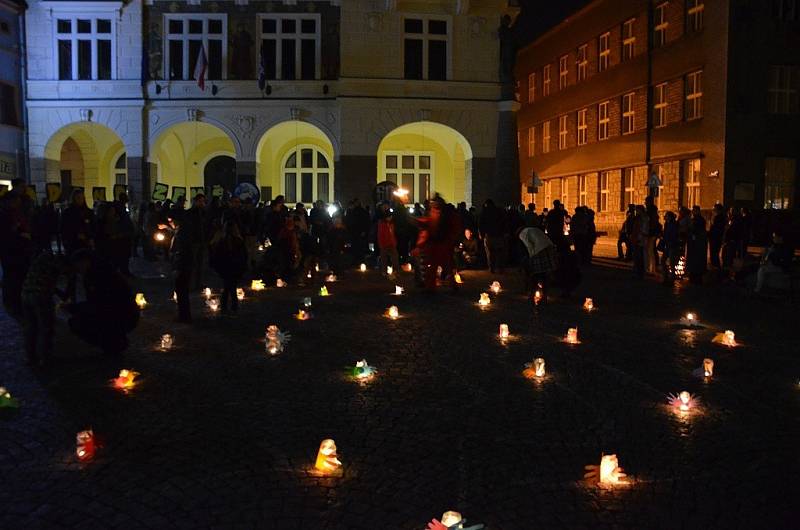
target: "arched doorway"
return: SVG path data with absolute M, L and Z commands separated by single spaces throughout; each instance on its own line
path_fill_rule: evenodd
M 206 190 L 211 190 L 213 186 L 220 186 L 225 190 L 232 193 L 237 184 L 236 167 L 236 162 L 233 157 L 225 155 L 213 156 L 205 165 L 204 172 L 204 185 Z
M 452 128 L 438 123 L 423 121 L 408 124 L 398 127 L 385 136 L 379 146 L 377 159 L 377 182 L 390 182 L 408 191 L 408 202 L 423 202 L 437 192 L 450 202 L 468 201 L 467 192 L 467 184 L 471 179 L 472 151 L 465 137 Z

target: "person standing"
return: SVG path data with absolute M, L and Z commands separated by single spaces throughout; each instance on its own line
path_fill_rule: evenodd
M 62 242 L 64 247 L 65 253 L 69 256 L 78 250 L 90 248 L 94 247 L 94 215 L 92 211 L 86 204 L 85 196 L 82 189 L 73 189 L 71 196 L 70 205 L 63 211 L 61 222 Z
M 175 277 L 175 289 L 178 305 L 178 321 L 185 323 L 191 322 L 189 291 L 194 271 L 197 265 L 197 252 L 204 243 L 203 237 L 202 212 L 205 206 L 205 198 L 204 194 L 198 194 L 194 199 L 194 205 L 180 220 L 173 238 L 170 251 Z
M 30 262 L 33 247 L 31 221 L 29 216 L 25 214 L 24 187 L 18 187 L 7 193 L 0 203 L 0 264 L 3 270 L 3 303 L 10 315 L 14 317 L 20 317 L 22 313 L 22 287 Z
M 224 222 L 223 229 L 215 240 L 211 241 L 210 264 L 223 280 L 223 290 L 221 304 L 222 313 L 227 312 L 229 304 L 235 314 L 238 310 L 237 287 L 248 266 L 248 254 L 245 241 L 240 232 L 238 224 L 231 220 Z
M 662 228 L 659 219 L 658 209 L 655 203 L 655 198 L 650 194 L 645 200 L 645 210 L 648 222 L 648 227 L 644 250 L 645 270 L 646 274 L 656 275 L 658 271 L 658 258 L 656 248 L 656 241 L 661 234 Z
M 687 243 L 686 264 L 686 268 L 691 284 L 702 284 L 703 276 L 707 267 L 707 257 L 708 247 L 707 240 L 706 223 L 701 213 L 699 206 L 692 207 L 692 222 L 690 227 L 689 238 Z
M 715 270 L 720 271 L 721 267 L 720 256 L 726 224 L 723 205 L 716 203 L 713 208 L 712 219 L 708 234 L 710 261 L 711 267 Z
M 379 250 L 379 258 L 381 275 L 387 272 L 387 267 L 391 264 L 394 271 L 399 271 L 399 256 L 397 248 L 397 240 L 395 232 L 395 226 L 392 213 L 387 202 L 383 202 L 380 207 L 380 213 L 381 217 L 378 222 L 377 231 L 377 239 Z M 394 272 L 387 277 L 394 278 Z
M 491 273 L 499 272 L 502 273 L 505 263 L 505 256 L 506 252 L 505 241 L 505 217 L 504 212 L 495 205 L 492 199 L 487 199 L 484 204 L 479 221 L 479 227 L 482 238 L 484 242 L 487 260 Z

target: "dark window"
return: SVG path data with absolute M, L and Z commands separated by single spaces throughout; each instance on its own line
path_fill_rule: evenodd
M 4 21 L 0 21 L 0 33 L 9 34 L 10 34 L 10 27 L 8 22 Z
M 313 202 L 313 173 L 302 173 L 301 176 L 302 177 L 301 184 L 301 202 L 308 203 Z
M 262 53 L 266 79 L 276 79 L 277 72 L 276 67 L 276 40 L 272 39 L 267 39 L 262 42 Z
M 447 22 L 442 20 L 428 20 L 428 34 L 444 35 L 448 34 L 447 33 Z
M 188 65 L 188 79 L 195 79 L 194 73 L 197 63 L 199 57 L 200 51 L 202 45 L 202 41 L 198 40 L 189 40 L 188 57 L 189 60 Z
M 282 19 L 281 21 L 282 33 L 296 33 L 296 21 L 293 19 Z
M 181 41 L 175 40 L 170 40 L 169 43 L 170 80 L 178 80 L 183 79 L 183 45 Z
M 329 173 L 319 173 L 317 176 L 317 199 L 327 203 L 330 200 L 329 195 Z
M 69 20 L 59 19 L 57 22 L 57 29 L 58 33 L 71 33 L 71 21 Z
M 111 21 L 106 19 L 98 19 L 97 22 L 97 33 L 111 33 Z
M 111 79 L 111 40 L 97 40 L 97 79 Z
M 208 33 L 213 34 L 222 34 L 222 20 L 215 19 L 217 20 L 212 19 L 208 21 Z
M 77 32 L 80 33 L 91 33 L 91 22 L 92 21 L 88 20 L 79 19 L 77 22 Z
M 277 21 L 274 19 L 262 19 L 262 33 L 276 33 L 277 29 Z
M 0 83 L 0 124 L 10 125 L 15 126 L 19 126 L 18 106 L 17 102 L 16 91 L 13 86 Z
M 414 174 L 402 174 L 401 187 L 409 191 L 409 197 L 415 197 Z
M 405 63 L 404 68 L 404 77 L 407 79 L 411 79 L 418 80 L 423 78 L 423 59 L 422 55 L 423 41 L 416 39 L 405 39 L 404 52 L 404 59 Z
M 169 33 L 178 34 L 183 34 L 183 20 L 169 20 Z
M 126 167 L 126 154 L 124 153 L 120 155 L 120 156 L 115 164 L 115 169 L 125 169 Z
M 282 42 L 282 50 L 281 79 L 288 80 L 292 80 L 296 79 L 296 63 L 295 58 L 296 40 L 283 39 Z
M 72 78 L 72 48 L 70 40 L 59 40 L 58 43 L 59 65 L 59 80 L 67 80 Z
M 187 31 L 191 34 L 202 34 L 202 27 L 203 25 L 202 20 L 189 20 L 189 31 Z
M 317 158 L 317 167 L 320 168 L 328 168 L 329 166 L 328 162 L 324 155 L 322 153 L 318 153 Z
M 301 33 L 316 33 L 316 20 L 312 19 L 303 19 L 301 22 Z
M 313 167 L 313 150 L 309 149 L 301 149 L 301 168 L 309 168 Z
M 91 44 L 91 40 L 78 40 L 78 79 L 85 80 L 91 79 L 92 74 Z
M 316 41 L 305 39 L 301 41 L 301 79 L 308 80 L 316 79 Z
M 428 79 L 433 80 L 445 80 L 447 77 L 447 45 L 446 41 L 432 40 L 428 42 Z
M 419 159 L 419 169 L 431 169 L 430 162 L 430 156 L 420 156 Z
M 208 43 L 208 79 L 218 80 L 222 79 L 222 65 L 223 61 L 222 54 L 222 41 L 217 39 L 211 39 Z
M 404 23 L 405 33 L 423 33 L 423 21 L 418 19 L 406 19 Z
M 296 180 L 297 176 L 296 173 L 285 173 L 285 202 L 291 204 L 296 202 Z

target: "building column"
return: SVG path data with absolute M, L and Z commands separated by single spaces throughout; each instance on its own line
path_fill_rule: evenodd
M 141 157 L 127 157 L 127 187 L 130 204 L 137 204 L 150 199 L 149 194 L 149 185 L 147 185 L 146 166 L 144 159 Z
M 257 162 L 254 160 L 236 160 L 236 170 L 237 184 L 245 182 L 249 183 L 255 186 L 256 184 L 256 176 Z
M 510 100 L 499 102 L 499 108 L 494 177 L 490 190 L 490 195 L 498 205 L 511 204 L 518 204 L 520 200 L 520 193 L 519 156 L 517 142 L 517 128 L 516 113 L 521 106 L 518 102 Z
M 377 156 L 366 156 L 344 155 L 334 162 L 334 200 L 341 202 L 345 207 L 349 201 L 358 198 L 364 204 L 373 204 L 373 194 L 377 181 L 376 177 L 377 165 Z

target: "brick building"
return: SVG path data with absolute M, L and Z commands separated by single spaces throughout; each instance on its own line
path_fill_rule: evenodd
M 551 206 L 553 200 L 560 199 L 570 210 L 586 204 L 597 212 L 597 227 L 615 235 L 629 203 L 642 203 L 648 194 L 654 194 L 661 210 L 696 205 L 709 210 L 717 201 L 753 208 L 791 208 L 798 198 L 798 159 L 800 155 L 800 137 L 790 121 L 798 115 L 800 27 L 797 0 L 594 0 L 535 40 L 517 54 L 516 75 L 521 108 L 518 114 L 518 139 L 523 200 L 536 202 L 538 208 Z M 543 184 L 531 194 L 532 171 L 541 179 Z

